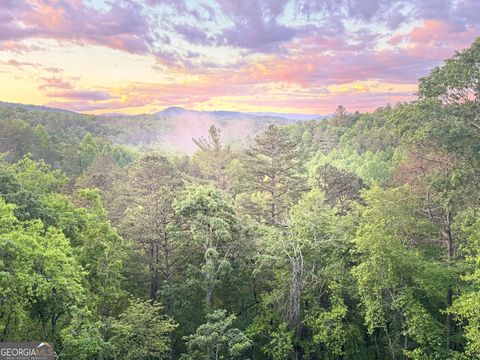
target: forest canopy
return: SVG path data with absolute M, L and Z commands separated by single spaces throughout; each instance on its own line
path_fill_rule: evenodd
M 467 49 L 456 54 L 419 80 L 418 101 L 382 107 L 370 113 L 350 112 L 341 105 L 329 119 L 277 124 L 274 119 L 257 120 L 246 143 L 225 139 L 218 123 L 213 124 L 206 136 L 192 139 L 195 151 L 192 155 L 152 146 L 152 139 L 168 132 L 172 123 L 152 117 L 111 118 L 0 105 L 0 342 L 39 339 L 52 342 L 58 359 L 84 360 L 163 359 L 329 359 L 480 359 L 480 37 Z

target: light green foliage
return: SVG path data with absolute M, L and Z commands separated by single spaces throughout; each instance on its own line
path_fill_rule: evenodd
M 349 146 L 345 146 L 333 150 L 327 154 L 320 152 L 309 162 L 308 167 L 310 176 L 313 177 L 318 168 L 327 165 L 332 165 L 338 168 L 355 173 L 370 185 L 377 184 L 384 184 L 390 180 L 394 169 L 394 165 L 392 159 L 393 154 L 391 150 L 387 150 L 374 152 L 368 150 L 362 154 L 358 153 L 355 149 Z
M 293 355 L 293 342 L 292 340 L 293 336 L 293 332 L 288 329 L 286 323 L 281 323 L 276 330 L 273 331 L 271 335 L 271 340 L 268 345 L 263 348 L 264 352 L 270 356 L 275 360 L 279 360 L 289 358 Z
M 465 250 L 468 254 L 467 261 L 471 268 L 468 274 L 463 277 L 467 285 L 466 289 L 453 304 L 451 311 L 461 319 L 466 321 L 465 330 L 465 334 L 467 341 L 467 354 L 473 358 L 480 358 L 480 258 L 480 221 L 478 217 L 478 210 L 474 211 L 468 208 L 462 215 L 458 221 L 462 231 L 466 236 Z
M 348 281 L 344 262 L 348 246 L 342 233 L 342 226 L 334 208 L 325 203 L 324 193 L 316 189 L 305 194 L 298 204 L 291 209 L 289 227 L 285 232 L 279 229 L 265 229 L 256 272 L 264 276 L 269 273 L 273 278 L 273 290 L 262 298 L 265 313 L 257 318 L 255 326 L 250 329 L 259 341 L 267 333 L 272 333 L 262 347 L 265 353 L 278 358 L 287 353 L 304 354 L 313 353 L 320 347 L 324 349 L 326 357 L 343 355 L 343 347 L 347 339 L 346 333 L 347 329 L 345 321 L 348 310 L 343 302 L 340 284 Z
M 212 186 L 193 186 L 187 188 L 180 196 L 174 205 L 175 212 L 189 223 L 189 233 L 195 241 L 205 246 L 206 249 L 217 244 L 224 242 L 232 237 L 233 233 L 239 230 L 234 211 L 231 201 L 216 189 Z
M 235 315 L 226 316 L 226 310 L 217 310 L 207 315 L 207 322 L 199 327 L 194 334 L 185 338 L 187 347 L 187 353 L 182 355 L 181 359 L 202 360 L 239 359 L 248 359 L 247 352 L 252 345 L 250 339 L 240 330 L 234 327 Z
M 52 170 L 51 166 L 47 164 L 42 160 L 38 161 L 34 161 L 28 157 L 24 157 L 23 159 L 12 165 L 11 169 L 23 186 L 27 189 L 37 194 L 42 194 L 42 195 L 55 192 L 59 192 L 67 183 L 68 179 L 60 170 Z
M 74 305 L 82 304 L 85 299 L 85 292 L 82 286 L 84 272 L 73 256 L 73 251 L 66 238 L 59 232 L 52 228 L 45 231 L 40 221 L 20 223 L 13 214 L 14 206 L 5 204 L 0 198 L 0 216 L 2 223 L 0 230 L 1 263 L 0 280 L 1 314 L 0 325 L 2 329 L 2 340 L 18 340 L 34 334 L 39 337 L 54 339 L 58 336 L 57 324 L 68 319 L 70 310 Z
M 114 359 L 123 360 L 134 360 L 141 359 L 156 360 L 167 359 L 170 351 L 168 335 L 175 329 L 176 325 L 171 319 L 162 314 L 162 306 L 157 303 L 153 303 L 142 301 L 132 301 L 129 307 L 116 319 L 112 322 L 112 335 L 110 342 L 113 348 Z
M 104 342 L 101 333 L 101 327 L 102 325 L 100 321 L 95 322 L 95 320 L 87 308 L 82 308 L 72 307 L 71 312 L 71 321 L 61 332 L 61 338 L 63 349 L 60 356 L 67 359 L 86 360 L 90 360 L 97 357 L 100 354 L 105 356 L 109 349 L 109 344 Z
M 124 263 L 126 259 L 126 247 L 123 240 L 109 222 L 106 211 L 103 207 L 98 190 L 84 189 L 80 191 L 80 197 L 87 202 L 86 207 L 80 210 L 82 226 L 78 234 L 77 258 L 87 274 L 88 287 L 90 292 L 91 309 L 102 317 L 113 316 L 124 305 L 126 294 L 122 289 Z
M 37 163 L 32 160 L 28 157 L 26 157 L 14 164 L 7 164 L 4 159 L 0 159 L 0 194 L 6 201 L 18 205 L 15 209 L 15 215 L 21 220 L 42 219 L 47 225 L 53 225 L 55 222 L 54 218 L 55 214 L 49 207 L 49 203 L 52 193 L 58 191 L 66 184 L 67 178 L 59 170 L 51 171 L 50 166 L 41 161 Z
M 179 197 L 174 205 L 175 213 L 178 217 L 178 227 L 183 229 L 182 234 L 187 242 L 183 245 L 188 252 L 196 252 L 197 259 L 203 258 L 198 266 L 203 277 L 206 296 L 206 305 L 208 310 L 212 305 L 212 296 L 214 287 L 230 269 L 230 260 L 240 249 L 243 230 L 236 216 L 231 200 L 224 196 L 217 189 L 211 186 L 202 186 L 188 187 Z
M 384 190 L 376 187 L 363 195 L 368 206 L 363 211 L 361 223 L 355 238 L 355 243 L 360 254 L 360 262 L 352 271 L 358 283 L 358 290 L 365 312 L 365 322 L 371 334 L 377 329 L 383 331 L 391 356 L 403 352 L 419 351 L 433 357 L 442 355 L 442 328 L 436 313 L 428 311 L 442 298 L 447 274 L 439 262 L 428 258 L 420 250 L 431 235 L 433 227 L 428 221 L 417 217 L 415 209 L 419 206 L 419 200 L 405 188 Z M 400 347 L 397 337 L 403 337 Z
M 334 292 L 331 301 L 331 305 L 330 309 L 322 309 L 310 312 L 306 320 L 307 324 L 311 327 L 314 333 L 313 338 L 313 342 L 317 344 L 323 344 L 333 356 L 340 356 L 344 354 L 344 348 L 348 335 L 348 328 L 345 324 L 345 320 L 347 316 L 348 309 L 342 298 L 340 297 Z
M 67 197 L 58 193 L 66 183 L 66 178 L 60 171 L 52 171 L 48 165 L 26 158 L 12 165 L 2 164 L 2 178 L 1 187 L 6 199 L 14 204 L 1 203 L 3 221 L 0 227 L 0 264 L 2 300 L 0 308 L 3 338 L 13 340 L 39 338 L 53 341 L 57 350 L 66 359 L 81 358 L 90 359 L 105 349 L 102 331 L 103 321 L 123 307 L 122 303 L 125 293 L 121 288 L 124 249 L 121 239 L 109 223 L 97 190 L 83 190 L 80 195 L 85 208 L 75 207 Z M 18 195 L 23 193 L 32 194 L 31 198 Z M 16 217 L 17 207 L 21 210 Z
M 389 105 L 385 107 L 381 107 L 370 113 L 352 115 L 354 120 L 352 125 L 340 134 L 339 143 L 343 146 L 348 145 L 353 147 L 357 152 L 362 153 L 369 151 L 374 152 L 387 150 L 390 148 L 395 148 L 398 144 L 398 138 L 395 134 L 395 128 L 392 124 L 391 119 L 392 109 Z
M 218 112 L 206 137 L 180 146 L 199 149 L 193 156 L 176 153 L 178 117 L 158 115 L 100 117 L 39 109 L 33 106 L 13 107 L 0 103 L 0 161 L 0 341 L 48 340 L 54 343 L 59 360 L 184 359 L 365 360 L 376 359 L 455 360 L 480 359 L 480 137 L 479 82 L 480 42 L 478 38 L 471 47 L 458 53 L 420 80 L 418 101 L 383 107 L 369 113 L 350 112 L 340 105 L 330 119 L 294 123 L 271 118 L 243 118 L 241 123 L 251 138 L 222 144 L 219 128 L 226 129 L 236 120 Z M 168 153 L 150 152 L 158 147 L 168 147 Z
M 336 221 L 335 211 L 332 206 L 328 205 L 325 200 L 325 196 L 323 192 L 317 189 L 314 189 L 304 195 L 297 205 L 294 206 L 291 211 L 291 225 L 294 230 L 296 236 L 307 245 L 317 246 L 321 246 L 330 241 L 335 241 Z

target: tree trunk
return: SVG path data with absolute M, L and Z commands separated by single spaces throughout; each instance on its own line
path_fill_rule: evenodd
M 292 271 L 290 301 L 290 321 L 291 325 L 295 330 L 295 336 L 299 341 L 302 337 L 301 310 L 301 302 L 303 291 L 304 260 L 299 244 L 294 244 L 294 255 L 290 258 L 292 269 Z M 303 353 L 301 345 L 297 343 L 294 347 L 294 360 L 301 360 Z
M 150 274 L 150 301 L 155 302 L 157 298 L 158 284 L 158 248 L 155 244 L 151 244 L 150 247 L 150 268 L 149 266 Z
M 272 197 L 271 201 L 270 212 L 270 225 L 275 226 L 276 224 L 276 176 L 274 173 L 271 178 L 271 187 L 270 192 Z
M 386 336 L 388 341 L 388 345 L 391 356 L 392 359 L 395 360 L 396 358 L 396 356 L 392 341 L 391 337 L 390 336 L 389 329 L 388 331 L 389 324 L 387 323 L 384 329 L 385 331 Z
M 302 350 L 300 345 L 295 345 L 294 348 L 294 360 L 301 360 L 302 358 Z
M 163 252 L 164 250 L 163 257 L 164 257 L 163 262 L 163 268 L 165 280 L 165 285 L 167 285 L 170 279 L 171 274 L 170 273 L 170 265 L 169 260 L 170 256 L 169 239 L 168 235 L 166 231 L 164 231 L 163 236 Z M 165 314 L 170 317 L 173 317 L 172 310 L 171 300 L 169 296 L 164 296 L 163 300 L 165 309 Z M 170 331 L 168 335 L 169 341 L 169 359 L 174 360 L 174 352 L 173 335 L 173 331 Z

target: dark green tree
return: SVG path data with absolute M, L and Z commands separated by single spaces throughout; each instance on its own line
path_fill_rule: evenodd
M 289 138 L 289 134 L 285 130 L 274 125 L 270 125 L 265 131 L 254 139 L 254 144 L 247 152 L 246 164 L 250 172 L 251 179 L 249 183 L 249 192 L 257 192 L 259 195 L 260 204 L 256 207 L 258 212 L 256 216 L 260 217 L 266 223 L 272 225 L 280 225 L 285 223 L 289 208 L 293 205 L 300 195 L 303 188 L 299 163 L 296 155 L 297 145 Z

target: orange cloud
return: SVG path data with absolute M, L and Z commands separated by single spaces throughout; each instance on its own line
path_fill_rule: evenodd
M 413 4 L 412 17 L 400 25 L 404 17 L 395 18 L 396 27 L 383 14 L 392 11 L 393 7 L 380 8 L 378 1 L 369 1 L 371 13 L 358 17 L 365 9 L 360 0 L 348 1 L 326 10 L 336 16 L 317 19 L 321 12 L 308 17 L 302 11 L 293 15 L 283 11 L 286 1 L 270 1 L 265 3 L 249 0 L 248 7 L 229 1 L 222 1 L 222 6 L 212 8 L 207 20 L 203 14 L 188 7 L 174 7 L 183 1 L 162 2 L 162 6 L 152 6 L 153 2 L 107 1 L 101 10 L 82 0 L 19 0 L 0 3 L 0 71 L 4 97 L 15 92 L 15 99 L 22 99 L 21 95 L 27 87 L 39 93 L 35 95 L 52 105 L 78 111 L 93 112 L 123 111 L 137 113 L 174 105 L 196 108 L 214 107 L 270 111 L 275 108 L 293 112 L 297 107 L 306 112 L 331 111 L 339 102 L 353 109 L 367 110 L 388 102 L 412 99 L 416 81 L 444 59 L 471 43 L 480 30 L 464 1 L 459 3 L 455 15 L 443 9 L 426 9 L 423 3 Z M 159 26 L 160 8 L 167 7 L 170 15 Z M 401 29 L 403 33 L 383 34 L 384 26 Z M 225 26 L 225 14 L 233 22 Z M 404 5 L 405 1 L 397 0 L 397 6 Z M 345 19 L 356 19 L 355 25 Z M 10 51 L 17 51 L 13 60 Z M 26 95 L 24 102 L 32 102 Z M 411 28 L 410 23 L 421 24 Z M 29 54 L 19 53 L 29 50 Z

